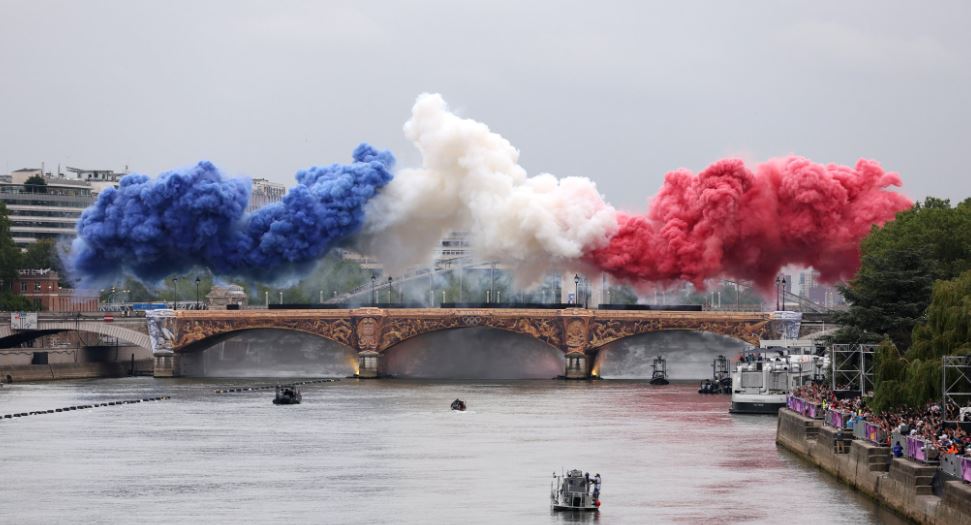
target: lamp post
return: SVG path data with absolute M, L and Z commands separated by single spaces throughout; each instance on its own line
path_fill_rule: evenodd
M 279 291 L 279 304 L 283 304 L 283 290 Z
M 575 274 L 574 283 L 575 281 L 575 292 L 574 303 L 575 307 L 579 307 L 579 286 L 580 278 L 578 274 Z
M 322 304 L 323 302 L 323 290 L 320 290 L 319 293 L 319 303 Z
M 196 309 L 200 308 L 200 304 L 199 288 L 201 281 L 201 280 L 198 276 L 195 280 L 196 292 Z
M 178 297 L 177 292 L 177 284 L 179 279 L 180 278 L 176 277 L 172 279 L 174 291 L 173 295 L 174 297 L 173 305 L 173 309 L 177 310 L 178 305 L 177 304 Z
M 372 272 L 371 279 L 371 305 L 375 307 L 376 299 L 375 291 L 376 281 L 376 275 Z
M 494 261 L 491 265 L 491 276 L 490 295 L 494 296 L 495 284 L 495 263 Z
M 388 302 L 389 306 L 391 305 L 392 301 L 392 278 L 390 275 L 388 278 Z
M 784 308 L 784 288 L 786 284 L 786 279 L 782 276 L 777 276 L 776 280 L 775 280 L 777 288 L 777 301 L 776 310 L 778 311 Z

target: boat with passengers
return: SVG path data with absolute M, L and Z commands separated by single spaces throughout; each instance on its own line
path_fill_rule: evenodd
M 597 511 L 600 506 L 600 500 L 601 478 L 599 472 L 592 477 L 578 469 L 571 469 L 564 475 L 559 475 L 554 472 L 551 488 L 551 508 L 555 511 Z
M 277 385 L 276 390 L 275 397 L 272 404 L 281 405 L 301 404 L 302 399 L 302 394 L 294 385 Z
M 798 387 L 821 379 L 829 358 L 816 354 L 815 341 L 799 340 L 763 340 L 759 348 L 743 351 L 732 374 L 732 392 L 730 414 L 776 414 L 780 408 L 785 407 L 788 394 Z

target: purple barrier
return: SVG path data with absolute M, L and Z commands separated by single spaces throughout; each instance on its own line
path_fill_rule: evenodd
M 961 467 L 962 475 L 962 479 L 967 482 L 971 482 L 971 458 L 962 458 L 962 463 Z
M 864 427 L 866 439 L 872 443 L 881 445 L 885 445 L 886 439 L 885 434 L 879 426 L 870 422 L 864 422 Z
M 927 442 L 923 440 L 911 437 L 907 437 L 907 456 L 921 462 L 926 462 L 927 460 L 926 448 Z
M 827 409 L 825 416 L 825 423 L 829 426 L 839 429 L 846 429 L 849 419 L 853 417 L 852 413 L 839 411 L 830 409 Z

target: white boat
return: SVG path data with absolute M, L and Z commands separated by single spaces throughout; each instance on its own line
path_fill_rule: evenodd
M 600 506 L 599 494 L 600 496 L 601 479 L 598 473 L 592 479 L 588 473 L 584 473 L 577 469 L 571 469 L 564 475 L 558 475 L 554 472 L 551 488 L 551 508 L 556 511 L 597 511 Z
M 812 341 L 763 341 L 762 348 L 746 351 L 736 365 L 732 375 L 732 392 L 730 414 L 776 414 L 786 403 L 787 395 L 797 387 L 810 383 L 815 379 L 820 379 L 826 358 L 815 355 L 815 346 Z

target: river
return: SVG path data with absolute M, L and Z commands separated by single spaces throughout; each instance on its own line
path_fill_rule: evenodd
M 265 385 L 272 379 L 175 379 L 130 378 L 7 385 L 0 390 L 0 414 L 165 395 L 170 400 L 0 420 L 0 523 L 265 523 L 443 523 L 481 524 L 598 522 L 611 524 L 678 523 L 907 523 L 900 518 L 774 445 L 775 417 L 728 415 L 728 396 L 701 396 L 692 382 L 653 387 L 642 381 L 567 382 L 551 380 L 489 381 L 410 380 L 342 381 L 304 386 L 301 406 L 273 406 L 272 391 L 217 394 L 214 389 L 235 385 Z M 573 467 L 603 475 L 602 510 L 596 515 L 553 514 L 548 508 L 551 473 Z M 450 412 L 449 403 L 457 397 L 469 401 L 468 413 Z

